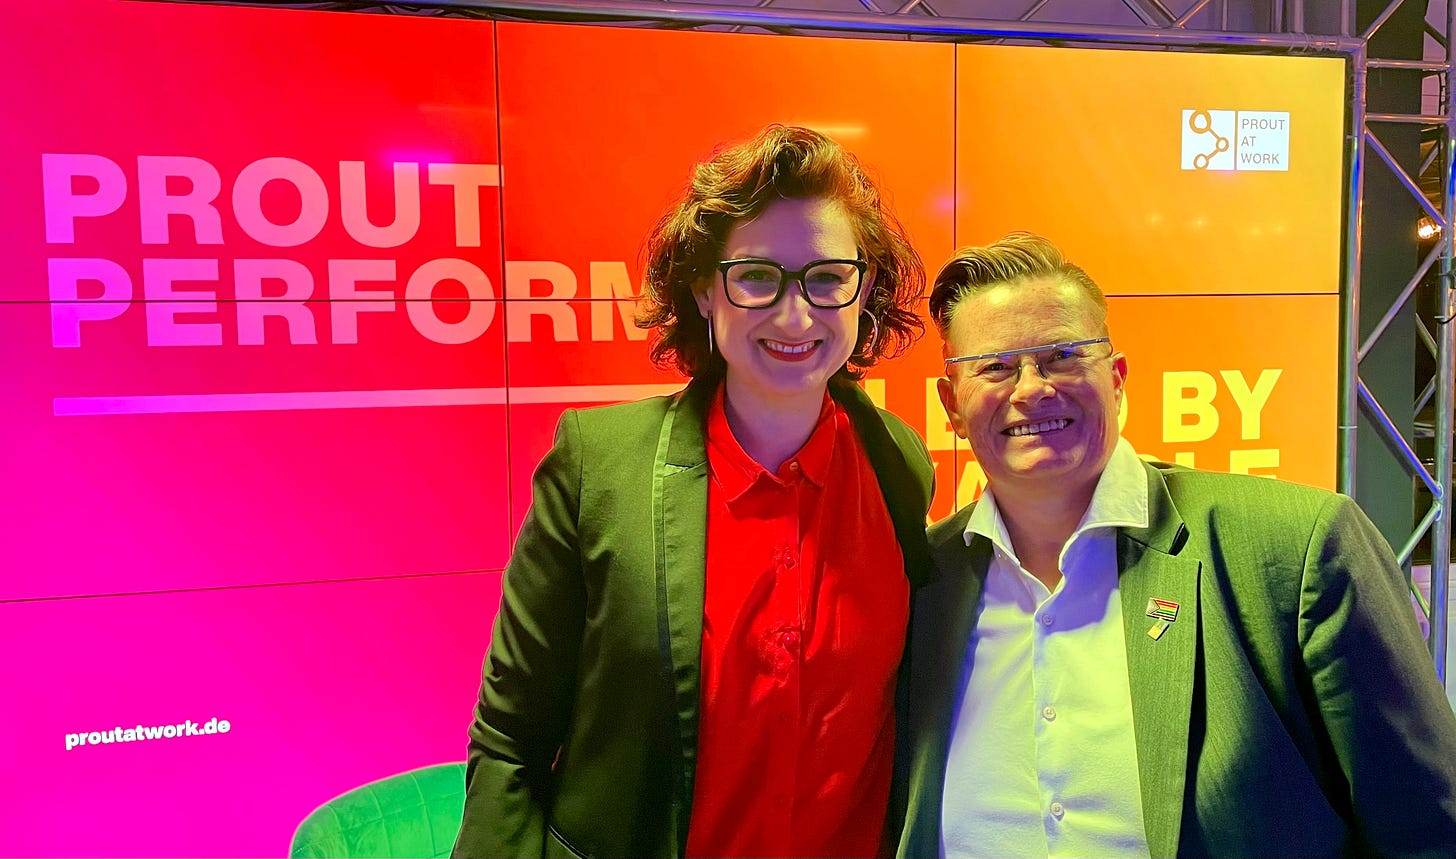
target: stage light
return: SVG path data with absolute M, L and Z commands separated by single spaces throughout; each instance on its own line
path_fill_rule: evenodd
M 1422 217 L 1418 223 L 1417 228 L 1417 235 L 1420 240 L 1429 240 L 1439 235 L 1441 231 L 1441 227 L 1428 217 Z

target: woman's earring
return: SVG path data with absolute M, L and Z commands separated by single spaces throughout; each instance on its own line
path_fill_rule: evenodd
M 708 351 L 710 355 L 714 352 L 715 348 L 713 332 L 713 326 L 711 317 L 706 318 L 707 328 L 707 335 Z
M 877 317 L 870 310 L 866 309 L 860 313 L 869 315 L 872 321 L 871 337 L 864 348 L 860 353 L 860 357 L 869 357 L 874 354 L 880 333 L 880 325 Z

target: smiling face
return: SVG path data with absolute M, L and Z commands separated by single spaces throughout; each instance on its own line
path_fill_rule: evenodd
M 952 364 L 937 387 L 951 424 L 959 436 L 968 440 L 993 489 L 1037 498 L 1086 493 L 1088 499 L 1118 440 L 1118 412 L 1128 365 L 1120 353 L 1108 357 L 1108 344 L 1094 344 L 1078 351 L 1087 356 L 1044 377 L 1034 363 L 1036 355 L 1015 355 L 1003 363 L 1020 366 L 1007 378 L 992 379 L 974 372 L 979 362 Z M 1102 337 L 1105 327 L 1097 307 L 1082 288 L 1054 279 L 1043 278 L 993 286 L 971 294 L 959 302 L 946 333 L 947 358 L 1021 349 Z
M 773 306 L 759 309 L 738 308 L 727 300 L 722 276 L 715 270 L 710 286 L 696 295 L 699 310 L 712 326 L 713 342 L 727 364 L 727 396 L 740 411 L 766 406 L 798 405 L 817 410 L 829 379 L 844 366 L 855 348 L 861 309 L 873 275 L 866 273 L 859 297 L 844 309 L 825 309 L 812 306 L 805 299 L 796 280 L 786 282 L 784 293 Z M 852 222 L 842 206 L 828 199 L 806 199 L 782 199 L 769 203 L 757 217 L 735 223 L 726 234 L 721 259 L 770 259 L 792 272 L 823 259 L 855 259 L 859 252 Z

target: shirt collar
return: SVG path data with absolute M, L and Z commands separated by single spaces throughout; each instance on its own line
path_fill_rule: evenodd
M 1147 479 L 1141 460 L 1127 441 L 1120 438 L 1099 480 L 1084 516 L 1068 541 L 1068 545 L 1083 532 L 1096 528 L 1137 527 L 1146 528 L 1149 522 L 1149 497 Z M 988 486 L 975 506 L 964 530 L 964 540 L 968 546 L 977 533 L 990 539 L 994 546 L 1015 559 L 1015 554 L 992 489 Z
M 720 385 L 710 405 L 707 418 L 707 440 L 713 477 L 725 491 L 725 500 L 731 504 L 740 498 L 759 481 L 766 480 L 783 486 L 793 483 L 800 475 L 818 488 L 824 485 L 832 459 L 837 425 L 848 420 L 847 414 L 826 392 L 817 422 L 810 436 L 799 450 L 783 463 L 776 474 L 771 473 L 746 453 L 734 435 L 726 417 L 724 385 Z
M 1100 478 L 1087 511 L 1078 527 L 1078 531 L 1102 527 L 1126 527 L 1147 528 L 1149 523 L 1149 496 L 1147 475 L 1140 458 L 1125 439 L 1120 438 Z

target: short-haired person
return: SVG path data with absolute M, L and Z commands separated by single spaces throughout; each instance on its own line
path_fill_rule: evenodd
M 775 126 L 697 166 L 685 196 L 657 225 L 647 244 L 646 300 L 638 324 L 657 330 L 653 356 L 693 377 L 678 395 L 564 413 L 552 448 L 533 477 L 533 501 L 507 569 L 470 742 L 464 821 L 454 851 L 457 856 L 870 856 L 881 850 L 894 747 L 893 705 L 913 578 L 923 576 L 932 466 L 922 441 L 906 424 L 876 408 L 853 381 L 862 369 L 906 346 L 923 329 L 914 311 L 925 282 L 920 261 L 858 161 L 828 138 L 809 129 Z
M 936 277 L 929 308 L 945 342 L 946 375 L 938 387 L 954 431 L 967 439 L 988 480 L 981 500 L 929 529 L 933 572 L 913 603 L 905 729 L 908 806 L 901 856 L 1066 857 L 1456 855 L 1456 721 L 1423 647 L 1401 571 L 1385 541 L 1349 497 L 1256 476 L 1218 474 L 1141 460 L 1118 434 L 1118 414 L 1129 362 L 1109 337 L 1105 300 L 1092 280 L 1043 238 L 1015 233 L 990 246 L 962 249 Z

